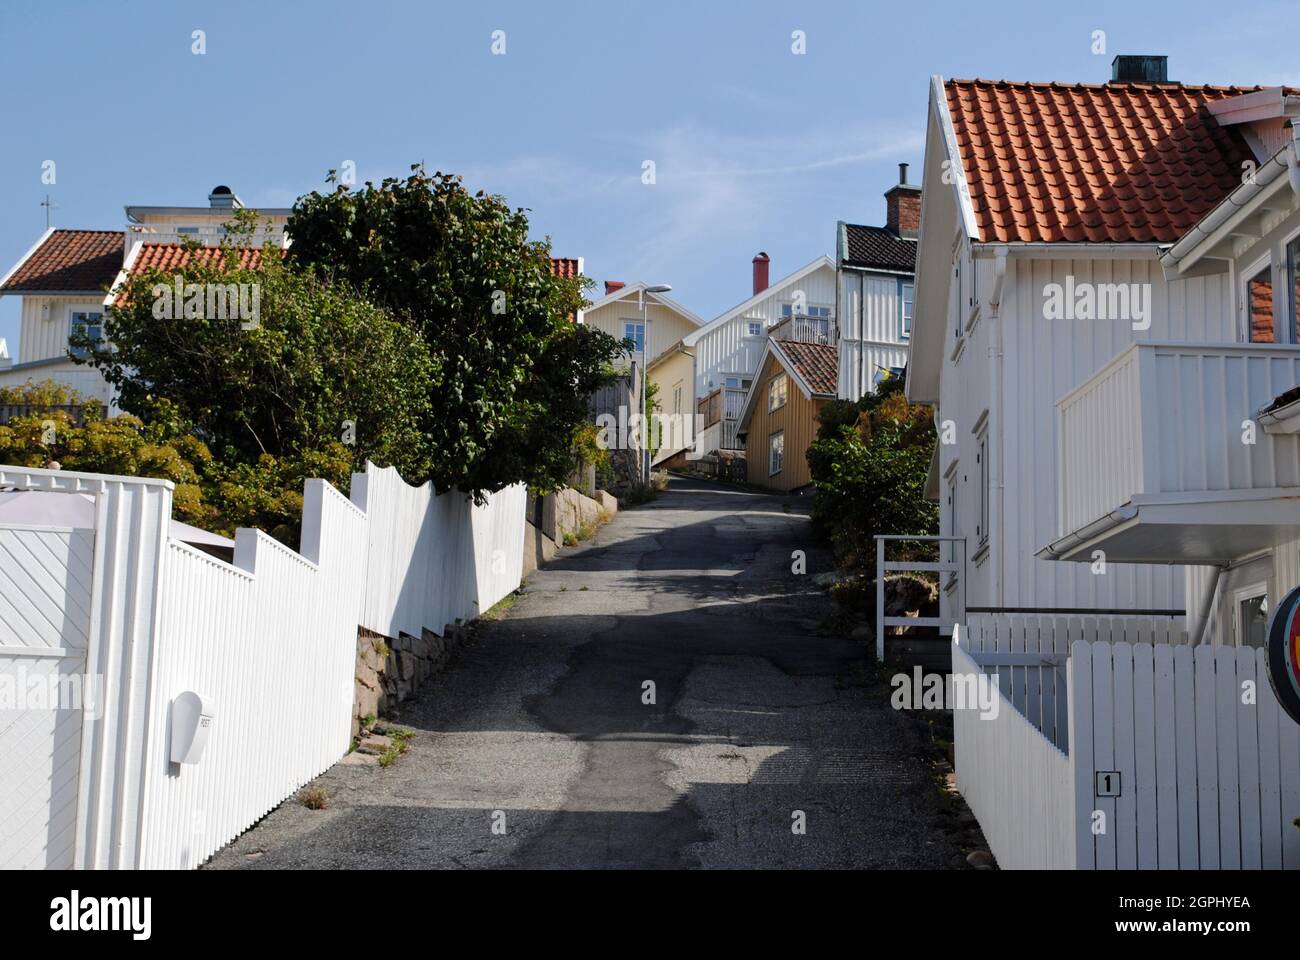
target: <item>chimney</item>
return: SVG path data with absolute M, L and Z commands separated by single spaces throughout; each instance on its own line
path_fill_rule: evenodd
M 1167 55 L 1117 55 L 1112 62 L 1112 73 L 1111 82 L 1134 82 L 1163 83 L 1168 82 Z
M 211 209 L 231 210 L 243 207 L 242 203 L 229 187 L 224 185 L 217 185 L 208 196 Z
M 909 163 L 899 163 L 899 183 L 885 194 L 887 212 L 886 227 L 898 236 L 915 240 L 919 234 L 921 206 L 921 186 L 908 183 L 908 175 Z
M 616 291 L 622 289 L 625 285 L 625 281 L 607 280 L 604 282 L 605 294 L 608 295 Z
M 753 294 L 757 294 L 767 289 L 769 285 L 769 274 L 770 258 L 765 252 L 761 251 L 752 259 Z

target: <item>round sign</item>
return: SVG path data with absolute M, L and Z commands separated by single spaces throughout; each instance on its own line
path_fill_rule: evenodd
M 1267 647 L 1270 683 L 1279 702 L 1294 721 L 1300 724 L 1300 585 L 1286 595 L 1271 616 L 1267 633 Z

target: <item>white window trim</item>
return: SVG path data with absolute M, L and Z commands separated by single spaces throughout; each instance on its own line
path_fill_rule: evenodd
M 1243 268 L 1237 286 L 1239 309 L 1239 337 L 1242 344 L 1254 343 L 1250 338 L 1250 306 L 1249 283 L 1267 269 L 1273 286 L 1274 308 L 1274 334 L 1275 340 L 1277 335 L 1276 322 L 1276 277 L 1273 268 L 1273 256 L 1271 250 Z M 1285 242 L 1281 248 L 1285 251 Z
M 1263 597 L 1271 601 L 1269 589 L 1267 580 L 1254 583 L 1235 589 L 1232 594 L 1232 610 L 1231 614 L 1232 626 L 1232 646 L 1241 648 L 1243 637 L 1243 626 L 1241 622 L 1240 609 L 1242 602 Z
M 912 313 L 911 323 L 914 327 L 915 317 L 915 281 L 899 278 L 897 289 L 898 305 L 898 336 L 900 342 L 910 342 L 912 327 L 905 328 L 906 316 L 904 291 L 905 287 L 912 287 Z
M 789 380 L 788 375 L 783 372 L 770 378 L 767 387 L 767 412 L 771 413 L 786 406 L 788 402 Z M 780 392 L 780 402 L 773 406 L 774 388 L 779 383 L 783 384 L 783 388 Z
M 779 474 L 783 471 L 784 461 L 784 430 L 779 430 L 768 435 L 769 477 Z M 780 438 L 780 464 L 773 470 L 773 461 L 774 455 L 777 451 L 774 441 Z

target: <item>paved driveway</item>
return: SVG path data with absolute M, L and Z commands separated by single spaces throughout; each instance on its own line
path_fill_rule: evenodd
M 830 562 L 810 539 L 806 499 L 762 495 L 676 479 L 654 503 L 623 512 L 586 544 L 568 551 L 534 576 L 506 617 L 488 623 L 448 670 L 401 707 L 400 722 L 418 731 L 408 752 L 390 768 L 337 766 L 318 780 L 331 797 L 323 812 L 289 801 L 213 859 L 218 868 L 757 867 L 891 868 L 960 866 L 961 855 L 943 831 L 934 779 L 917 755 L 913 731 L 866 682 L 867 646 L 816 631 L 830 604 L 810 579 Z M 807 552 L 807 575 L 792 575 L 792 551 Z

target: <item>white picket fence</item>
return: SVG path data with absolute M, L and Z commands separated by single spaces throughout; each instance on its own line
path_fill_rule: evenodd
M 983 716 L 978 709 L 966 708 L 953 710 L 957 785 L 979 820 L 990 847 L 1002 866 L 1041 869 L 1071 869 L 1076 865 L 1073 838 L 1073 782 L 1069 758 L 1020 713 L 1000 690 L 994 690 L 995 708 Z M 953 644 L 953 676 L 979 675 L 980 669 L 965 650 Z
M 522 486 L 500 491 L 478 508 L 461 495 L 408 487 L 393 470 L 370 466 L 354 478 L 353 503 L 322 480 L 307 481 L 299 553 L 256 530 L 238 530 L 233 564 L 168 539 L 172 485 L 162 481 L 0 467 L 0 486 L 96 495 L 92 558 L 51 562 L 67 531 L 40 531 L 39 582 L 15 566 L 0 567 L 0 598 L 21 598 L 0 604 L 0 630 L 30 634 L 25 646 L 0 644 L 0 653 L 32 662 L 74 657 L 76 669 L 104 677 L 103 699 L 93 711 L 58 713 L 59 722 L 31 723 L 32 710 L 0 712 L 0 790 L 8 816 L 0 825 L 0 866 L 189 868 L 202 862 L 345 753 L 350 740 L 357 627 L 415 635 L 476 616 L 520 584 L 525 496 Z M 215 713 L 206 750 L 198 764 L 170 763 L 171 704 L 185 690 L 208 698 Z M 39 601 L 44 622 L 60 624 L 58 608 L 71 611 L 67 623 L 85 622 L 84 653 L 71 626 L 62 649 L 23 625 L 36 617 L 25 606 Z M 16 791 L 21 782 L 51 777 L 51 790 Z
M 1300 832 L 1292 823 L 1300 813 L 1300 727 L 1281 710 L 1268 681 L 1263 650 L 1187 645 L 1180 624 L 1125 617 L 1096 623 L 1069 618 L 1008 624 L 1007 618 L 972 618 L 973 624 L 953 654 L 954 674 L 997 671 L 1001 709 L 995 721 L 970 710 L 954 712 L 958 786 L 979 820 L 995 856 L 1005 869 L 1072 865 L 1082 869 L 1133 869 L 1300 868 Z

